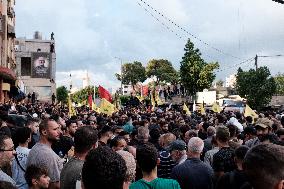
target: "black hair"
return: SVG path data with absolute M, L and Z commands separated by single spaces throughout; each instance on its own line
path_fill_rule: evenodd
M 125 131 L 121 131 L 119 134 L 119 136 L 122 136 L 129 135 L 129 133 Z
M 249 182 L 252 184 L 253 188 L 262 189 L 271 189 L 275 188 L 275 185 L 279 183 L 284 177 L 284 171 L 283 173 L 284 165 L 284 147 L 279 145 L 271 144 L 262 144 L 255 146 L 248 151 L 243 162 L 243 167 L 245 172 L 248 177 Z
M 21 144 L 25 143 L 31 136 L 31 132 L 32 133 L 31 129 L 27 127 L 22 127 L 24 128 L 17 128 L 15 135 L 16 142 L 20 144 Z
M 4 149 L 5 147 L 5 142 L 3 142 L 7 139 L 12 138 L 10 136 L 3 134 L 5 133 L 0 133 L 0 149 Z
M 32 179 L 38 179 L 43 175 L 47 175 L 48 177 L 48 173 L 47 169 L 40 167 L 39 167 L 35 165 L 31 165 L 27 167 L 25 174 L 25 178 L 28 185 L 30 188 L 33 184 L 32 183 Z
M 79 153 L 83 153 L 88 151 L 88 150 L 92 149 L 92 148 L 96 143 L 98 139 L 98 135 L 97 131 L 94 127 L 90 126 L 85 126 L 77 129 L 74 135 L 74 143 L 75 151 Z
M 243 160 L 245 156 L 249 149 L 250 148 L 244 145 L 240 145 L 242 146 L 237 147 L 234 152 L 235 153 L 235 157 L 240 160 Z
M 11 182 L 4 181 L 0 181 L 0 188 L 3 189 L 17 189 L 16 185 L 15 187 Z
M 139 145 L 136 150 L 136 155 L 137 163 L 142 170 L 143 171 L 147 173 L 150 173 L 157 165 L 158 153 L 156 148 L 151 144 L 147 143 L 148 144 Z
M 125 140 L 123 136 L 118 136 L 114 137 L 111 141 L 110 139 L 110 144 L 109 142 L 111 149 L 113 147 L 117 147 L 120 140 Z
M 76 120 L 72 120 L 70 119 L 66 121 L 66 127 L 68 127 L 72 124 L 75 123 L 77 126 L 77 124 Z
M 127 169 L 125 161 L 119 154 L 113 151 L 108 147 L 99 147 L 99 148 L 91 150 L 86 157 L 82 170 L 82 181 L 84 185 L 85 189 L 98 189 L 102 188 L 113 189 L 123 189 L 123 184 L 126 178 L 126 171 Z

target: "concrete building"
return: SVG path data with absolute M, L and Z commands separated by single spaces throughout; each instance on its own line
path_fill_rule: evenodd
M 226 77 L 226 82 L 225 80 L 226 84 L 225 82 L 225 87 L 229 87 L 234 88 L 236 83 L 236 76 L 237 75 L 233 74 L 228 77 Z
M 15 84 L 16 78 L 15 71 L 16 67 L 15 54 L 14 46 L 16 34 L 15 36 L 15 11 L 14 13 L 15 0 L 0 0 L 0 102 L 2 103 L 5 101 L 9 100 L 9 95 L 11 95 L 10 90 L 14 87 L 15 89 Z
M 83 89 L 89 86 L 90 84 L 90 78 L 88 74 L 88 71 L 86 71 L 86 73 L 83 78 L 83 86 L 82 84 Z
M 125 84 L 122 85 L 123 91 L 123 95 L 130 95 L 133 90 L 131 85 L 123 85 Z
M 40 32 L 35 32 L 33 39 L 17 38 L 15 43 L 17 68 L 17 76 L 23 81 L 24 85 L 24 91 L 26 94 L 36 92 L 37 100 L 44 101 L 51 101 L 51 95 L 56 93 L 55 72 L 56 74 L 56 61 L 55 44 L 54 35 L 52 32 L 50 40 L 43 40 Z

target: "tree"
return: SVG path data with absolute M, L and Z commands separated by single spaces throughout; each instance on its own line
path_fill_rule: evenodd
M 85 101 L 87 102 L 88 100 L 89 95 L 93 95 L 94 91 L 94 86 L 87 86 L 87 87 L 78 91 L 73 94 L 72 93 L 72 98 L 73 102 L 77 103 L 81 103 Z M 96 97 L 98 97 L 98 93 L 96 92 Z M 96 90 L 97 92 L 98 90 L 98 89 L 96 86 Z
M 224 81 L 220 79 L 220 80 L 217 81 L 216 84 L 217 87 L 223 87 L 224 83 Z
M 122 82 L 123 84 L 132 85 L 132 87 L 139 82 L 143 82 L 146 80 L 146 76 L 145 69 L 143 66 L 141 62 L 134 61 L 133 63 L 129 63 L 123 64 L 122 69 Z M 116 74 L 117 79 L 120 81 L 121 81 L 121 77 L 120 74 Z
M 284 95 L 284 74 L 282 74 L 278 73 L 274 78 L 274 79 L 276 83 L 276 94 L 279 95 Z
M 240 68 L 239 67 L 238 72 L 236 78 L 236 88 L 240 96 L 244 97 L 246 98 L 249 105 L 253 108 L 259 110 L 270 102 L 271 99 L 276 90 L 276 83 L 273 77 L 270 77 L 270 72 L 268 68 L 266 67 L 261 67 L 256 70 L 252 69 L 248 71 L 244 71 Z
M 158 60 L 154 59 L 148 62 L 146 69 L 146 74 L 148 77 L 155 76 L 156 76 L 157 80 L 157 84 L 159 84 L 161 82 L 173 83 L 177 82 L 178 78 L 178 72 L 176 71 L 172 65 L 172 63 L 167 60 L 161 59 Z
M 201 58 L 201 54 L 199 50 L 194 48 L 194 44 L 188 38 L 188 41 L 184 48 L 185 52 L 184 57 L 183 55 L 180 67 L 180 75 L 181 81 L 183 84 L 189 95 L 195 96 L 197 92 L 202 91 L 205 89 L 210 87 L 216 76 L 213 71 L 219 68 L 219 66 L 218 62 L 212 63 L 207 63 Z
M 57 88 L 56 91 L 57 101 L 63 103 L 67 103 L 68 97 L 68 91 L 66 87 L 65 86 L 61 86 Z

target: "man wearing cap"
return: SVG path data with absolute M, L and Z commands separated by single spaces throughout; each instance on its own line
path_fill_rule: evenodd
M 172 171 L 171 177 L 179 182 L 181 189 L 192 189 L 190 188 L 199 189 L 213 189 L 213 181 L 212 179 L 213 175 L 213 171 L 211 167 L 200 160 L 200 156 L 202 152 L 204 147 L 204 143 L 203 140 L 197 137 L 194 137 L 189 140 L 188 144 L 187 159 L 184 163 L 177 165 Z
M 255 124 L 255 126 L 257 137 L 250 140 L 246 142 L 246 145 L 251 148 L 252 147 L 261 143 L 271 131 L 272 126 L 273 122 L 267 118 L 259 118 Z
M 176 140 L 172 142 L 168 148 L 168 150 L 170 153 L 172 158 L 178 165 L 184 162 L 187 158 L 186 149 L 186 145 L 184 141 L 180 140 Z

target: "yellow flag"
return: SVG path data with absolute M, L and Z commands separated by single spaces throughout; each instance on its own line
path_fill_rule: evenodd
M 140 102 L 144 100 L 144 97 L 142 96 L 137 96 L 139 95 L 135 96 L 138 98 Z
M 156 104 L 155 101 L 154 97 L 151 91 L 151 103 L 152 107 L 155 107 Z
M 71 98 L 69 95 L 68 100 L 69 113 L 69 117 L 71 117 L 76 115 L 76 111 L 72 104 Z
M 92 101 L 92 110 L 96 112 L 100 113 L 100 108 L 96 106 L 97 105 L 93 102 L 95 101 Z
M 101 99 L 100 109 L 100 113 L 105 113 L 103 114 L 111 115 L 115 110 L 115 106 L 108 101 L 104 98 Z
M 259 117 L 247 104 L 245 110 L 244 115 L 245 117 L 250 116 L 254 119 Z
M 184 102 L 183 109 L 186 113 L 187 115 L 191 115 L 191 113 L 185 103 Z
M 156 93 L 155 96 L 156 102 L 157 100 L 157 105 L 163 105 L 164 103 L 164 101 L 160 99 L 159 95 Z
M 220 107 L 215 101 L 212 106 L 212 111 L 216 113 L 220 113 L 221 112 L 221 108 Z
M 205 114 L 205 110 L 203 104 L 201 104 L 200 108 L 200 112 L 203 116 Z

